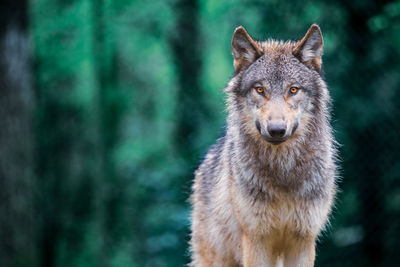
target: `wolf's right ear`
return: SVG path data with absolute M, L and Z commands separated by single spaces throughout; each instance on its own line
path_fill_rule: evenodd
M 243 27 L 240 26 L 235 29 L 233 36 L 231 46 L 232 44 L 232 52 L 234 59 L 234 64 L 235 72 L 238 72 L 244 68 L 248 67 L 250 65 L 258 58 L 262 55 L 262 50 L 258 44 L 254 41 Z

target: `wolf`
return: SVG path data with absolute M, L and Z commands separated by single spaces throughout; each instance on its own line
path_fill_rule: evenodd
M 227 95 L 227 107 L 228 113 L 225 133 L 209 150 L 196 172 L 191 199 L 193 209 L 191 215 L 191 239 L 190 243 L 192 258 L 190 266 L 243 266 L 248 267 L 271 266 L 314 266 L 316 239 L 325 226 L 332 208 L 336 190 L 337 168 L 337 147 L 330 124 L 330 112 L 331 101 L 326 84 L 321 76 L 323 39 L 319 25 L 313 24 L 299 41 L 255 41 L 242 26 L 235 29 L 231 43 L 233 56 L 234 74 L 224 90 Z

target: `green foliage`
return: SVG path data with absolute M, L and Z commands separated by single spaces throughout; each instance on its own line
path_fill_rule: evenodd
M 271 37 L 282 39 L 299 39 L 311 23 L 317 23 L 322 27 L 325 43 L 324 67 L 333 101 L 333 123 L 340 146 L 342 168 L 339 195 L 329 228 L 320 238 L 316 266 L 393 266 L 400 264 L 400 257 L 395 248 L 399 246 L 400 193 L 399 132 L 400 60 L 400 1 L 347 3 L 343 1 L 261 1 L 177 0 L 155 1 L 134 0 L 114 1 L 109 0 L 95 1 L 84 0 L 68 1 L 35 0 L 30 5 L 30 27 L 32 40 L 34 85 L 37 99 L 35 117 L 35 195 L 38 262 L 32 262 L 33 266 L 182 266 L 190 261 L 188 252 L 190 206 L 188 201 L 193 172 L 207 149 L 223 131 L 226 112 L 222 90 L 233 72 L 230 42 L 234 28 L 242 24 L 256 40 Z

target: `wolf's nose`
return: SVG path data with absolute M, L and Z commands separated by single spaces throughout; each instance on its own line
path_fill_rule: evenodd
M 268 133 L 269 133 L 271 137 L 276 138 L 281 138 L 285 135 L 286 129 L 286 125 L 284 124 L 269 124 L 267 130 L 268 128 Z

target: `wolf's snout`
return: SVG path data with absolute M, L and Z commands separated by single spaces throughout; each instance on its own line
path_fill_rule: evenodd
M 288 126 L 286 123 L 282 122 L 273 122 L 269 121 L 269 124 L 267 121 L 263 126 L 257 119 L 256 123 L 256 127 L 264 139 L 272 144 L 276 145 L 280 144 L 285 141 L 291 136 L 289 133 L 290 127 L 288 130 Z
M 286 124 L 280 123 L 276 123 L 274 124 L 269 124 L 267 128 L 269 135 L 273 138 L 280 138 L 284 137 L 284 136 L 286 132 Z

